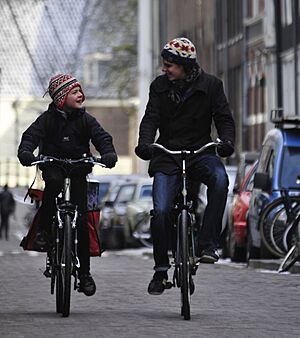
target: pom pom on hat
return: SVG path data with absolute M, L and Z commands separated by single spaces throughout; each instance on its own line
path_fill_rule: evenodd
M 76 78 L 70 75 L 66 74 L 59 74 L 52 77 L 49 82 L 48 92 L 53 101 L 59 109 L 63 109 L 67 96 L 72 89 L 76 87 L 80 87 L 80 90 L 83 95 L 83 102 L 85 99 L 85 97 L 80 84 Z
M 180 37 L 182 38 L 177 38 L 173 39 L 166 44 L 163 49 L 161 53 L 161 56 L 167 61 L 172 63 L 181 64 L 192 64 L 196 63 L 196 49 L 193 43 L 188 39 L 184 37 Z

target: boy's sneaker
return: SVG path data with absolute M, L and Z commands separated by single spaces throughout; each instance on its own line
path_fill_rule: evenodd
M 82 274 L 81 276 L 80 274 L 79 280 L 80 280 L 78 292 L 82 292 L 87 296 L 91 296 L 95 294 L 96 290 L 96 285 L 91 275 L 89 274 Z
M 199 262 L 202 263 L 212 264 L 215 263 L 219 260 L 219 255 L 216 249 L 210 248 L 209 248 L 202 250 L 202 251 L 199 258 Z
M 156 272 L 155 272 L 152 279 L 149 284 L 148 289 L 148 293 L 152 295 L 159 295 L 163 293 L 165 289 L 167 284 L 168 276 L 166 271 L 158 271 Z
M 33 246 L 34 244 L 34 249 L 37 251 L 44 252 L 48 252 L 51 247 L 51 242 L 50 237 L 47 231 L 46 230 L 42 230 L 36 234 L 36 236 Z

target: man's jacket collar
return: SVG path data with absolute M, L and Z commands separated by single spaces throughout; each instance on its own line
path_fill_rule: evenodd
M 193 84 L 193 91 L 197 91 L 198 90 L 203 92 L 207 94 L 208 92 L 209 80 L 207 75 L 202 69 L 201 72 L 198 77 Z M 158 92 L 162 92 L 171 90 L 171 86 L 170 82 L 165 74 L 160 76 L 159 75 L 159 80 L 157 83 L 157 90 Z

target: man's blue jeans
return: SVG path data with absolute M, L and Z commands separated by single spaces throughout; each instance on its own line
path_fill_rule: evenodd
M 219 157 L 212 154 L 199 156 L 199 160 L 192 167 L 187 170 L 188 177 L 194 182 L 201 182 L 207 185 L 207 197 L 208 203 L 204 214 L 203 223 L 197 241 L 198 251 L 207 248 L 217 248 L 222 227 L 222 219 L 226 203 L 229 181 L 224 166 Z M 160 172 L 154 173 L 153 192 L 153 201 L 154 209 L 153 216 L 151 220 L 151 229 L 153 241 L 153 250 L 155 266 L 153 270 L 160 271 L 166 271 L 170 267 L 168 255 L 168 248 L 170 240 L 170 231 L 172 224 L 172 212 L 176 197 L 181 188 L 181 175 L 167 175 Z

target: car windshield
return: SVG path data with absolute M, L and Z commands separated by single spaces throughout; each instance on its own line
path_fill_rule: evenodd
M 117 196 L 116 202 L 120 202 L 123 203 L 128 202 L 131 200 L 132 200 L 135 189 L 135 185 L 122 185 Z
M 298 147 L 284 147 L 284 153 L 282 166 L 281 171 L 281 187 L 284 188 L 293 188 L 300 189 L 300 148 Z
M 119 185 L 115 186 L 110 190 L 106 196 L 105 200 L 108 202 L 114 202 L 118 193 L 119 189 L 119 186 L 117 186 Z
M 152 197 L 152 185 L 143 185 L 141 188 L 139 195 L 139 199 L 151 199 Z

